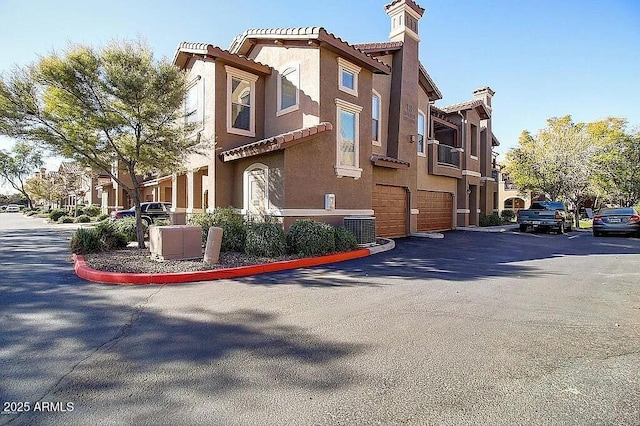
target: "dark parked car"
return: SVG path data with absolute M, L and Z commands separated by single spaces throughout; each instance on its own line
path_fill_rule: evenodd
M 601 209 L 593 219 L 593 235 L 597 237 L 607 233 L 632 233 L 639 237 L 640 237 L 640 216 L 637 210 L 631 207 L 619 208 Z
M 142 220 L 146 222 L 149 226 L 157 219 L 162 219 L 169 220 L 169 213 L 171 209 L 171 203 L 161 202 L 146 202 L 141 204 L 141 212 Z M 111 219 L 118 219 L 126 217 L 135 217 L 135 207 L 131 207 L 130 209 L 111 212 Z
M 562 202 L 548 201 L 540 201 L 532 203 L 529 209 L 517 211 L 517 222 L 519 225 L 520 232 L 526 232 L 529 226 L 534 229 L 545 230 L 545 231 L 554 230 L 559 234 L 563 234 L 567 231 L 572 231 L 573 221 L 571 215 L 566 211 L 565 206 Z

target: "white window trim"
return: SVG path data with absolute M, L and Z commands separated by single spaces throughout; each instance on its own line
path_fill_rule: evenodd
M 226 102 L 227 110 L 227 133 L 240 135 L 244 136 L 255 137 L 255 117 L 256 113 L 255 88 L 255 82 L 260 78 L 257 76 L 246 72 L 227 65 L 225 65 L 225 70 L 227 74 L 227 98 Z M 232 126 L 232 80 L 234 77 L 248 81 L 250 84 L 250 130 L 237 129 Z
M 277 109 L 276 116 L 281 116 L 299 109 L 300 99 L 299 100 L 300 86 L 300 63 L 289 63 L 283 67 L 283 72 L 291 68 L 295 69 L 296 76 L 296 80 L 294 84 L 296 88 L 296 101 L 295 105 L 282 109 L 282 81 L 283 75 L 279 73 L 277 81 Z
M 424 128 L 422 129 L 423 141 L 422 151 L 417 151 L 418 156 L 425 157 L 426 157 L 427 136 L 425 132 L 427 127 L 427 116 L 422 110 L 418 109 L 418 118 L 417 122 L 419 123 L 419 116 L 421 115 L 423 118 L 423 122 Z M 419 135 L 416 135 L 416 146 L 417 144 L 417 136 Z M 417 129 L 418 131 L 421 129 Z
M 362 110 L 362 106 L 356 105 L 345 101 L 341 99 L 335 98 L 336 108 L 336 148 L 335 167 L 336 175 L 339 177 L 351 177 L 357 180 L 361 177 L 362 172 L 362 168 L 359 167 L 359 154 L 360 149 L 359 145 L 359 122 L 360 114 Z M 355 166 L 340 165 L 339 159 L 340 153 L 340 128 L 341 124 L 340 119 L 340 112 L 343 111 L 355 114 L 354 154 L 355 160 Z
M 255 170 L 264 170 L 265 174 L 266 187 L 265 188 L 265 211 L 268 215 L 269 211 L 269 170 L 268 166 L 262 163 L 254 163 L 245 169 L 243 173 L 243 208 L 241 211 L 242 214 L 246 214 L 249 210 L 249 199 L 250 195 L 249 186 L 249 173 Z
M 361 69 L 361 68 L 347 61 L 340 57 L 337 58 L 338 64 L 338 86 L 339 90 L 357 97 L 358 95 L 358 75 Z M 342 85 L 342 72 L 345 71 L 352 73 L 354 76 L 354 89 Z
M 372 144 L 376 146 L 382 146 L 382 99 L 379 93 L 374 89 L 373 91 L 372 89 L 372 103 L 373 101 L 373 97 L 377 97 L 378 99 L 379 105 L 379 109 L 378 114 L 379 112 L 378 121 L 378 140 L 372 140 Z M 373 118 L 373 103 L 372 105 L 372 120 Z

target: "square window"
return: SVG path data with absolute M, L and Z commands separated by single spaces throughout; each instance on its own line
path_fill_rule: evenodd
M 354 73 L 351 72 L 346 70 L 342 70 L 342 85 L 343 87 L 348 88 L 352 90 L 355 90 L 354 86 L 355 78 Z
M 358 95 L 358 75 L 361 69 L 361 68 L 341 58 L 338 58 L 338 88 L 342 91 L 350 94 L 357 97 Z

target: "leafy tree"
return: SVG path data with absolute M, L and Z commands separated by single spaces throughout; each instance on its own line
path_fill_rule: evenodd
M 506 154 L 508 163 L 505 170 L 520 190 L 526 190 L 543 193 L 553 200 L 561 200 L 571 205 L 574 209 L 576 226 L 579 226 L 579 209 L 592 190 L 590 171 L 594 153 L 594 145 L 585 125 L 581 123 L 574 123 L 570 116 L 549 118 L 546 127 L 533 136 L 527 132 L 523 132 L 519 141 L 519 146 Z
M 188 137 L 195 127 L 187 126 L 183 104 L 187 88 L 186 75 L 165 59 L 156 62 L 151 51 L 143 42 L 132 42 L 114 42 L 99 50 L 80 45 L 73 46 L 61 55 L 54 53 L 25 68 L 18 68 L 0 82 L 0 133 L 42 143 L 53 152 L 96 170 L 103 170 L 127 192 L 135 204 L 138 247 L 144 247 L 144 237 L 140 212 L 140 185 L 145 174 L 159 170 L 176 171 L 188 155 L 203 147 L 199 137 Z
M 46 203 L 48 207 L 50 207 L 64 196 L 63 186 L 59 179 L 57 178 L 39 176 L 29 178 L 25 183 L 25 189 L 35 203 Z
M 597 148 L 593 163 L 592 173 L 595 184 L 610 201 L 630 206 L 640 201 L 640 130 L 636 129 L 634 132 L 627 131 L 627 123 L 625 119 L 609 117 L 603 120 L 588 124 L 587 129 Z
M 24 197 L 26 198 L 29 208 L 33 208 L 33 202 L 25 188 L 26 180 L 43 164 L 41 151 L 28 143 L 21 141 L 15 144 L 11 151 L 0 150 L 0 178 L 4 181 L 8 183 Z

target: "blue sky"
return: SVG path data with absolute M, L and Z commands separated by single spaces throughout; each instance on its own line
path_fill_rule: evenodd
M 445 97 L 436 104 L 441 106 L 470 99 L 474 89 L 487 85 L 496 91 L 493 103 L 493 130 L 500 142 L 501 159 L 508 149 L 515 146 L 521 130 L 536 131 L 544 126 L 548 117 L 571 114 L 576 121 L 591 121 L 610 116 L 626 117 L 632 125 L 640 125 L 640 5 L 637 0 L 461 0 L 417 0 L 427 10 L 420 23 L 420 58 Z M 99 46 L 113 39 L 144 38 L 157 55 L 172 58 L 179 41 L 207 42 L 227 49 L 234 36 L 249 28 L 321 26 L 350 43 L 386 41 L 389 33 L 389 22 L 383 8 L 386 1 L 370 0 L 336 1 L 272 0 L 268 2 L 245 0 L 184 0 L 180 1 L 120 0 L 100 1 L 0 0 L 0 73 L 5 72 L 14 64 L 25 65 L 54 50 L 62 50 L 70 43 L 84 43 Z M 8 149 L 13 141 L 2 139 L 0 148 Z

